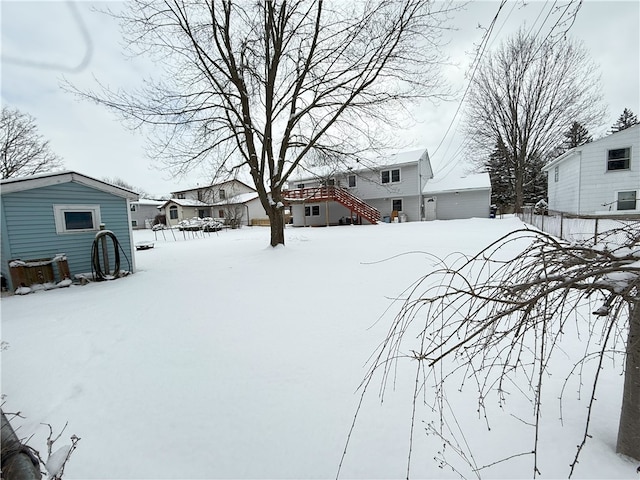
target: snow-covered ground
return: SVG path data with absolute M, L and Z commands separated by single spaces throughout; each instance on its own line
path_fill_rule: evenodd
M 82 438 L 64 474 L 68 479 L 335 478 L 359 398 L 358 387 L 367 371 L 366 362 L 385 336 L 399 303 L 392 300 L 433 267 L 433 254 L 443 258 L 453 252 L 472 254 L 522 223 L 515 218 L 317 228 L 287 228 L 285 248 L 268 248 L 269 229 L 256 227 L 195 236 L 181 233 L 134 231 L 136 241 L 155 240 L 155 248 L 136 252 L 137 273 L 118 280 L 2 298 L 2 388 L 5 412 L 21 411 L 25 418 L 12 420 L 20 437 L 32 437 L 29 444 L 45 453 L 48 429 L 39 424 L 44 421 L 58 430 L 69 421 L 61 446 L 72 433 Z M 363 401 L 339 478 L 406 478 L 413 371 L 398 370 L 395 391 L 388 391 L 381 404 L 374 385 Z M 637 465 L 614 454 L 622 385 L 620 362 L 606 370 L 589 440 L 574 478 L 634 478 Z M 452 399 L 477 465 L 486 465 L 531 444 L 531 429 L 507 413 L 493 412 L 490 432 L 476 413 L 477 401 L 471 388 Z M 550 385 L 539 466 L 543 478 L 566 477 L 582 432 L 586 403 L 566 404 L 561 425 L 556 403 L 561 381 Z M 436 437 L 423 435 L 425 418 L 418 419 L 410 474 L 412 478 L 459 478 L 455 472 L 434 460 L 443 444 Z M 521 457 L 482 471 L 483 478 L 531 478 L 531 457 Z M 568 353 L 578 342 L 567 340 L 563 346 Z

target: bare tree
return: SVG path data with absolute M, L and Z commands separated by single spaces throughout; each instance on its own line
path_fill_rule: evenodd
M 62 159 L 52 152 L 47 141 L 38 133 L 34 117 L 3 105 L 0 123 L 0 174 L 2 179 L 33 175 L 59 169 L 62 167 Z
M 114 177 L 112 178 L 106 177 L 102 180 L 111 184 L 137 193 L 143 198 L 150 198 L 150 195 L 145 191 L 128 183 L 128 182 L 119 177 Z
M 591 436 L 590 428 L 601 373 L 609 357 L 626 356 L 624 390 L 617 445 L 618 452 L 640 460 L 640 222 L 606 232 L 596 246 L 562 241 L 544 233 L 525 229 L 510 233 L 457 266 L 438 259 L 436 269 L 410 287 L 402 307 L 392 323 L 388 335 L 374 357 L 361 391 L 364 398 L 374 378 L 381 378 L 383 392 L 403 367 L 414 372 L 411 377 L 415 380 L 410 444 L 414 442 L 415 426 L 424 419 L 430 433 L 438 435 L 455 448 L 477 477 L 485 467 L 519 456 L 531 456 L 531 477 L 540 475 L 541 414 L 546 381 L 565 366 L 565 389 L 576 376 L 579 390 L 586 389 L 587 406 L 582 437 L 570 466 L 569 477 L 573 473 L 584 445 Z M 477 412 L 489 423 L 487 407 L 496 401 L 505 410 L 512 392 L 524 396 L 532 407 L 529 418 L 521 418 L 523 428 L 531 428 L 531 443 L 518 452 L 485 466 L 476 464 L 472 453 L 462 454 L 464 441 L 452 439 L 446 427 L 456 423 L 455 413 L 448 410 L 447 391 L 466 388 L 469 382 L 478 390 Z M 585 347 L 575 364 L 567 365 L 568 354 L 562 351 L 561 339 L 570 334 L 584 335 L 580 341 Z M 416 418 L 421 397 L 428 407 L 426 411 L 437 419 Z M 564 388 L 560 398 L 560 408 L 567 394 Z M 411 445 L 407 469 L 409 477 L 411 461 Z
M 468 98 L 466 128 L 473 150 L 481 158 L 487 157 L 498 142 L 505 144 L 508 162 L 513 165 L 514 176 L 514 207 L 517 212 L 521 210 L 525 189 L 527 165 L 540 160 L 547 161 L 555 148 L 562 143 L 564 134 L 576 120 L 587 129 L 596 126 L 602 121 L 604 114 L 601 99 L 599 77 L 593 63 L 580 43 L 567 39 L 559 41 L 552 38 L 540 39 L 521 30 L 480 62 L 471 84 Z
M 283 190 L 290 175 L 305 157 L 316 163 L 351 157 L 386 143 L 383 127 L 407 119 L 407 103 L 446 93 L 436 71 L 440 60 L 438 46 L 450 5 L 419 0 L 378 0 L 366 2 L 330 2 L 311 0 L 248 2 L 221 0 L 168 0 L 153 2 L 134 0 L 126 12 L 115 16 L 121 19 L 126 37 L 135 51 L 150 53 L 165 67 L 162 80 L 148 80 L 139 91 L 123 92 L 102 88 L 97 92 L 76 92 L 119 111 L 136 126 L 142 124 L 157 127 L 153 152 L 178 174 L 210 160 L 216 170 L 228 173 L 247 167 L 271 224 L 271 245 L 284 244 Z

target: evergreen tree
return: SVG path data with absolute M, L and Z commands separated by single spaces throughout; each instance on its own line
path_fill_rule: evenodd
M 589 133 L 587 129 L 578 121 L 574 121 L 569 130 L 564 133 L 565 138 L 563 143 L 563 147 L 564 151 L 574 148 L 592 141 L 592 137 Z
M 625 108 L 623 112 L 619 117 L 615 124 L 611 128 L 611 133 L 615 133 L 628 128 L 639 123 L 637 116 L 629 109 Z
M 503 140 L 499 138 L 493 151 L 485 163 L 486 171 L 489 173 L 491 185 L 491 200 L 498 208 L 502 212 L 508 211 L 509 207 L 514 206 L 515 174 L 513 162 L 509 160 L 509 155 Z
M 510 154 L 502 138 L 498 138 L 494 150 L 486 161 L 484 166 L 490 177 L 492 194 L 491 200 L 502 212 L 509 211 L 515 208 L 516 163 Z M 526 164 L 523 174 L 523 203 L 532 204 L 547 197 L 547 179 L 542 169 L 546 162 L 539 156 L 535 156 Z

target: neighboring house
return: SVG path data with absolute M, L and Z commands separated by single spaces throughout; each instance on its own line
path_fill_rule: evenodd
M 225 200 L 220 201 L 211 205 L 214 217 L 222 219 L 228 224 L 233 224 L 238 223 L 244 225 L 252 225 L 252 222 L 258 220 L 262 221 L 268 218 L 257 193 L 255 192 L 241 193 L 233 196 Z
M 172 192 L 172 198 L 161 205 L 160 212 L 166 215 L 168 226 L 175 226 L 181 221 L 196 217 L 202 218 L 209 217 L 220 219 L 230 223 L 238 223 L 250 225 L 253 219 L 265 219 L 267 215 L 259 200 L 257 192 L 253 188 L 238 180 L 231 180 L 208 186 Z
M 10 289 L 14 290 L 20 285 L 12 285 L 9 262 L 18 259 L 25 262 L 65 257 L 71 277 L 92 272 L 92 248 L 96 234 L 102 225 L 114 234 L 128 259 L 121 258 L 121 270 L 135 271 L 135 251 L 132 237 L 130 203 L 137 200 L 139 194 L 72 171 L 64 171 L 34 176 L 2 180 L 0 184 L 1 242 L 1 270 L 3 277 L 8 280 Z
M 196 217 L 201 218 L 212 217 L 210 204 L 198 200 L 173 198 L 161 204 L 159 211 L 166 216 L 166 221 L 168 226 L 177 226 L 181 221 L 190 219 Z
M 152 227 L 156 216 L 160 214 L 159 208 L 166 202 L 148 199 L 139 199 L 141 200 L 131 202 L 130 206 L 131 216 L 131 224 L 133 229 L 148 229 Z
M 200 201 L 207 204 L 213 204 L 227 200 L 237 195 L 245 193 L 254 193 L 255 189 L 244 183 L 238 180 L 231 180 L 219 183 L 202 187 L 198 187 L 191 189 L 171 192 L 172 199 L 187 199 Z
M 311 170 L 290 179 L 290 189 L 285 195 L 290 202 L 294 226 L 334 225 L 354 222 L 375 223 L 379 221 L 412 221 L 480 217 L 489 217 L 491 184 L 488 174 L 466 175 L 450 165 L 446 166 L 440 174 L 432 165 L 427 150 L 416 150 L 396 154 L 380 161 L 374 165 L 354 164 L 341 171 L 324 172 Z M 367 211 L 367 207 L 375 211 Z
M 640 124 L 609 135 L 601 139 L 571 149 L 551 162 L 543 169 L 548 174 L 548 204 L 550 210 L 573 214 L 588 215 L 640 214 Z

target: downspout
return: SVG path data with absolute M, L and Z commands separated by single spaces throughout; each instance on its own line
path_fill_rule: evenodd
M 245 203 L 244 205 L 247 211 L 247 226 L 251 226 L 249 212 L 249 208 L 248 204 Z

